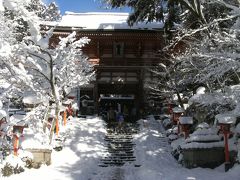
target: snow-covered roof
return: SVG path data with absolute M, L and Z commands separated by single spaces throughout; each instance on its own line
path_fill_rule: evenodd
M 57 25 L 57 26 L 64 27 L 72 27 L 72 29 L 76 28 L 76 31 L 78 28 L 83 29 L 104 29 L 108 30 L 121 29 L 151 29 L 149 30 L 155 29 L 159 29 L 163 28 L 163 23 L 161 22 L 153 22 L 149 23 L 143 22 L 136 24 L 130 27 L 127 23 L 127 18 L 128 20 L 129 13 L 123 13 L 107 12 L 109 13 L 103 12 L 91 12 L 83 13 L 65 12 L 65 15 L 63 15 L 61 20 Z
M 190 137 L 184 141 L 187 143 L 192 142 L 213 142 L 220 141 L 221 139 L 221 137 L 216 134 L 214 135 L 190 135 Z
M 67 108 L 64 106 L 62 104 L 59 108 L 59 111 L 62 112 L 66 110 Z
M 190 137 L 187 139 L 185 141 L 186 144 L 182 144 L 181 147 L 184 149 L 201 148 L 210 148 L 219 147 L 223 147 L 224 145 L 223 141 L 219 141 L 221 140 L 221 137 L 217 135 L 218 128 L 209 128 L 207 129 L 198 129 L 191 134 L 190 133 Z
M 193 118 L 191 117 L 185 116 L 183 116 L 179 118 L 180 124 L 193 124 Z
M 42 102 L 42 98 L 41 100 L 39 97 L 31 95 L 23 97 L 23 100 L 22 100 L 24 104 L 38 104 Z
M 179 107 L 175 107 L 174 109 L 173 107 L 173 112 L 176 113 L 184 113 L 184 109 Z
M 226 114 L 219 114 L 215 116 L 215 119 L 219 122 L 217 123 L 228 124 L 232 124 L 236 122 L 236 116 L 232 115 L 234 114 L 230 114 L 224 113 Z
M 73 101 L 72 99 L 68 99 L 62 102 L 63 105 L 68 105 L 74 102 Z
M 204 143 L 194 142 L 188 143 L 181 145 L 182 150 L 183 149 L 202 149 L 217 148 L 224 147 L 224 145 L 223 141 L 221 141 L 217 142 Z
M 11 116 L 10 119 L 11 124 L 14 125 L 25 126 L 27 121 L 27 120 L 30 118 L 26 115 L 15 114 Z

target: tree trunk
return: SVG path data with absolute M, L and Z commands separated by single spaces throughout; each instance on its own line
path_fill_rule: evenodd
M 181 107 L 184 108 L 184 106 L 180 95 L 178 91 L 176 89 L 177 98 L 178 96 L 178 101 Z
M 53 118 L 52 124 L 51 126 L 49 138 L 50 142 L 51 145 L 52 141 L 52 140 L 54 132 L 56 125 L 56 120 L 60 118 L 58 117 L 59 113 L 59 98 L 58 100 L 56 89 L 57 91 L 55 84 L 55 79 L 53 73 L 53 61 L 51 57 L 50 61 L 49 66 L 50 64 L 50 82 L 52 94 L 56 107 L 55 108 L 55 118 Z
M 52 140 L 54 132 L 56 125 L 56 120 L 59 119 L 59 101 L 56 94 L 56 89 L 55 85 L 51 83 L 51 87 L 53 94 L 54 101 L 56 106 L 55 107 L 55 117 L 52 122 L 50 133 L 49 137 L 50 141 L 50 145 L 52 142 Z

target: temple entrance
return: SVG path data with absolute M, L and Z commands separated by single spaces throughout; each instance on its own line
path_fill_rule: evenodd
M 109 108 L 109 104 L 111 104 L 116 110 L 120 110 L 116 107 L 117 102 L 121 107 L 121 111 L 123 111 L 124 106 L 128 109 L 132 109 L 132 107 L 134 107 L 138 108 L 141 100 L 143 88 L 142 87 L 141 72 L 138 68 L 134 67 L 113 67 L 109 68 L 104 68 L 100 69 L 100 67 L 97 71 L 97 77 L 95 93 L 96 100 L 98 101 L 98 110 L 101 111 L 104 109 Z
M 119 95 L 105 95 L 107 96 L 101 95 L 99 102 L 100 113 L 104 118 L 108 118 L 106 117 L 109 110 L 111 108 L 117 113 L 121 112 L 124 116 L 124 120 L 126 121 L 130 121 L 130 122 L 135 120 L 132 113 L 134 107 L 136 110 L 134 95 L 125 95 L 127 96 Z M 136 114 L 135 115 L 136 117 Z

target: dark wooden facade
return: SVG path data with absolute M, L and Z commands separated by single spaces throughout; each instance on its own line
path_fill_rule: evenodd
M 79 29 L 76 36 L 80 38 L 85 36 L 91 39 L 90 43 L 83 48 L 84 53 L 89 57 L 89 61 L 94 64 L 96 72 L 96 80 L 92 85 L 93 98 L 96 103 L 96 109 L 98 109 L 98 103 L 100 95 L 118 94 L 121 95 L 134 95 L 135 102 L 136 106 L 140 106 L 145 102 L 144 85 L 144 81 L 154 78 L 152 74 L 145 69 L 155 66 L 164 60 L 157 51 L 161 50 L 164 46 L 163 31 L 159 30 L 133 30 L 129 29 L 125 30 L 83 30 Z M 57 27 L 55 30 L 54 35 L 51 42 L 57 42 L 59 36 L 66 36 L 73 31 L 71 28 L 61 27 Z

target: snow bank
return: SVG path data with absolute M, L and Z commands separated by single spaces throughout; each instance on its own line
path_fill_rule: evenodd
M 239 179 L 240 166 L 237 165 L 225 173 L 224 170 L 224 166 L 214 169 L 205 169 L 201 168 L 187 169 L 178 164 L 171 154 L 171 148 L 166 139 L 164 130 L 160 123 L 151 117 L 147 118 L 148 127 L 143 126 L 143 120 L 139 121 L 140 125 L 140 129 L 138 133 L 134 135 L 134 154 L 136 157 L 136 161 L 129 164 L 127 162 L 124 166 L 110 167 L 98 167 L 99 158 L 103 156 L 106 149 L 104 146 L 104 136 L 106 132 L 104 123 L 98 118 L 94 118 L 84 119 L 74 118 L 68 122 L 66 131 L 67 133 L 65 145 L 62 151 L 58 152 L 53 151 L 52 158 L 52 165 L 48 166 L 42 166 L 39 170 L 31 169 L 25 172 L 5 179 L 12 180 L 18 179 L 21 180 L 32 180 L 34 176 L 40 179 L 56 180 L 77 180 L 81 179 L 102 180 L 110 179 L 141 180 L 157 180 L 161 179 L 166 180 L 191 180 L 195 180 L 199 179 L 206 180 L 221 180 L 230 179 L 235 180 Z M 135 165 L 140 165 L 140 167 L 135 167 Z
M 26 169 L 26 171 L 20 174 L 11 176 L 5 179 L 10 180 L 32 180 L 34 176 L 39 178 L 37 179 L 60 180 L 70 180 L 87 179 L 98 180 L 102 178 L 100 178 L 101 172 L 99 172 L 100 168 L 98 164 L 106 151 L 104 139 L 106 132 L 104 122 L 100 118 L 96 117 L 90 117 L 87 119 L 73 118 L 67 122 L 67 124 L 64 137 L 65 139 L 63 150 L 58 152 L 53 150 L 52 153 L 52 164 L 49 166 L 43 166 L 39 169 Z M 97 177 L 95 173 L 99 173 Z M 31 147 L 35 146 L 33 143 Z M 28 145 L 31 145 L 29 141 Z
M 171 154 L 171 146 L 176 148 L 185 141 L 184 138 L 180 138 L 172 142 L 170 146 L 167 142 L 164 129 L 159 122 L 154 120 L 151 117 L 147 119 L 148 123 L 148 127 L 145 127 L 142 125 L 139 133 L 135 135 L 134 140 L 136 144 L 135 153 L 137 161 L 136 163 L 142 166 L 138 168 L 130 166 L 120 168 L 124 173 L 121 179 L 131 180 L 135 179 L 140 180 L 161 180 L 159 179 L 168 180 L 177 180 L 175 179 L 184 180 L 195 180 L 199 179 L 206 180 L 213 180 L 217 179 L 220 180 L 231 179 L 235 180 L 239 179 L 239 174 L 240 166 L 237 165 L 229 171 L 225 173 L 224 170 L 224 166 L 221 166 L 215 169 L 207 169 L 201 168 L 187 169 L 183 167 L 175 160 Z M 223 141 L 212 145 L 216 147 L 217 146 L 223 147 Z M 208 130 L 210 132 L 214 134 L 215 130 Z M 206 134 L 206 131 L 201 133 L 198 131 L 199 134 Z M 144 122 L 140 121 L 138 122 L 142 124 Z M 99 179 L 104 180 L 101 176 Z M 194 144 L 191 145 L 194 147 Z
M 203 122 L 199 124 L 198 124 L 196 128 L 197 129 L 206 129 L 210 127 L 208 123 L 204 122 Z
M 48 135 L 44 134 L 45 133 L 36 132 L 34 129 L 30 128 L 25 128 L 23 133 L 23 137 L 20 138 L 20 144 L 23 149 L 50 149 L 52 148 L 49 144 L 48 138 L 49 139 Z
M 224 142 L 222 141 L 218 142 L 205 143 L 193 142 L 185 144 L 182 144 L 181 147 L 183 149 L 203 149 L 201 148 L 205 149 L 210 148 L 220 147 L 224 147 Z
M 218 131 L 218 129 L 213 127 L 212 128 L 204 129 L 198 129 L 191 134 L 192 135 L 216 135 Z

